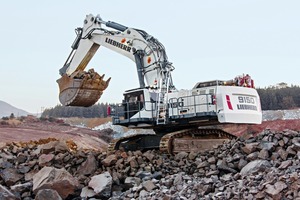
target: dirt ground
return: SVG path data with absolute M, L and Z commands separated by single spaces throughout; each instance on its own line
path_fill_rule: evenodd
M 52 138 L 66 140 L 73 140 L 77 144 L 78 148 L 89 149 L 102 150 L 106 150 L 108 144 L 104 140 L 100 138 L 100 135 L 98 131 L 94 131 L 87 128 L 83 128 L 69 125 L 60 121 L 52 121 L 54 122 L 46 121 L 41 121 L 37 119 L 32 118 L 30 119 L 26 119 L 22 122 L 16 123 L 16 121 L 13 123 L 4 125 L 0 125 L 0 142 L 4 143 L 9 142 L 22 142 L 37 141 L 41 139 Z
M 248 125 L 238 124 L 240 125 L 233 124 L 229 124 L 220 126 L 223 130 L 227 132 L 239 137 L 250 135 L 248 134 L 256 135 L 262 132 L 263 130 L 268 129 L 274 131 L 276 131 L 281 132 L 285 130 L 289 130 L 300 131 L 300 120 L 298 119 L 289 120 L 285 120 L 277 119 L 279 120 L 267 121 L 263 121 L 262 124 L 254 125 Z
M 72 140 L 77 144 L 78 148 L 89 149 L 101 150 L 105 151 L 108 145 L 106 138 L 110 136 L 100 131 L 95 131 L 88 128 L 83 128 L 76 126 L 72 126 L 65 122 L 61 120 L 51 121 L 46 120 L 42 121 L 39 119 L 32 117 L 28 117 L 21 121 L 15 120 L 10 120 L 8 124 L 0 123 L 0 143 L 13 142 L 22 142 L 37 141 L 41 139 L 53 138 L 57 139 L 68 140 Z M 294 120 L 283 120 L 265 121 L 259 125 L 228 125 L 222 126 L 222 129 L 237 136 L 242 136 L 246 133 L 251 133 L 255 135 L 261 132 L 265 129 L 268 129 L 276 131 L 281 131 L 289 129 L 291 130 L 300 131 L 300 122 L 299 118 Z

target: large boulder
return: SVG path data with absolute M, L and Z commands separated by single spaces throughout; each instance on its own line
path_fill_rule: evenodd
M 89 154 L 86 161 L 82 163 L 78 170 L 78 174 L 87 175 L 93 174 L 96 170 L 98 165 L 97 160 L 96 160 L 94 155 L 93 154 Z
M 51 153 L 47 154 L 41 154 L 39 157 L 38 162 L 41 167 L 48 166 L 52 165 L 51 164 L 51 161 L 54 159 L 55 155 Z
M 109 167 L 113 165 L 117 162 L 117 156 L 113 154 L 108 156 L 103 160 L 102 161 L 101 163 L 106 167 Z
M 18 173 L 17 169 L 13 168 L 7 168 L 3 170 L 0 174 L 0 175 L 4 181 L 7 186 L 11 186 L 15 184 L 23 178 L 23 175 Z
M 282 194 L 281 191 L 288 187 L 287 186 L 284 182 L 280 181 L 276 182 L 274 185 L 268 184 L 266 185 L 266 189 L 265 191 L 268 195 L 272 197 L 272 199 L 277 200 L 278 198 L 278 200 L 282 198 Z
M 56 190 L 48 189 L 41 189 L 43 190 L 39 190 L 36 195 L 35 198 L 35 200 L 62 200 L 62 199 Z
M 17 197 L 10 191 L 5 187 L 1 185 L 0 186 L 0 199 L 3 200 L 18 200 L 21 199 Z
M 33 176 L 33 191 L 36 195 L 37 194 L 39 190 L 46 189 L 51 189 L 56 190 L 61 197 L 61 198 L 65 199 L 68 195 L 73 194 L 75 190 L 79 187 L 79 184 L 77 180 L 68 172 L 64 169 L 57 169 L 53 167 L 43 167 L 38 173 Z
M 250 154 L 257 150 L 257 149 L 259 145 L 259 143 L 257 142 L 253 142 L 255 143 L 246 143 L 244 147 L 241 147 L 241 148 L 246 154 Z
M 91 180 L 88 185 L 89 187 L 93 188 L 94 191 L 100 196 L 104 198 L 109 198 L 111 195 L 112 181 L 112 177 L 109 172 L 104 172 L 104 173 L 92 177 Z
M 53 152 L 64 152 L 69 150 L 68 146 L 67 145 L 64 141 L 51 141 L 51 142 L 41 145 L 40 144 L 40 149 L 42 154 L 47 154 Z
M 247 175 L 256 173 L 260 171 L 265 171 L 266 169 L 271 167 L 270 161 L 269 163 L 267 160 L 256 160 L 251 162 L 250 162 L 242 168 L 241 172 L 240 172 L 242 176 L 246 176 Z
M 93 189 L 90 189 L 90 188 L 86 186 L 87 187 L 82 188 L 80 196 L 82 199 L 86 199 L 92 197 L 94 197 L 96 194 Z

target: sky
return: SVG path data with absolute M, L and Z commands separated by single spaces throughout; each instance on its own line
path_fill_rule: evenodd
M 247 73 L 251 75 L 255 82 L 256 87 L 265 87 L 282 82 L 300 86 L 300 0 L 207 0 L 166 1 L 156 0 L 149 1 L 131 0 L 126 1 L 118 0 L 112 1 L 90 0 L 54 0 L 48 1 L 28 0 L 26 1 L 1 1 L 0 6 L 0 22 L 1 26 L 0 37 L 0 99 L 18 108 L 23 109 L 31 113 L 39 113 L 42 109 L 54 107 L 59 104 L 57 79 L 61 77 L 57 71 L 63 66 L 71 50 L 71 46 L 75 38 L 75 28 L 82 27 L 85 16 L 89 14 L 100 15 L 104 21 L 114 21 L 126 26 L 144 30 L 156 38 L 165 46 L 169 61 L 173 63 L 175 69 L 172 74 L 175 86 L 179 89 L 191 89 L 197 82 L 213 80 L 229 80 L 240 74 Z M 134 62 L 123 56 L 107 49 L 100 48 L 86 69 L 93 68 L 100 74 L 105 74 L 105 78 L 112 77 L 110 84 L 102 96 L 98 103 L 117 103 L 122 101 L 124 91 L 139 87 L 138 78 Z

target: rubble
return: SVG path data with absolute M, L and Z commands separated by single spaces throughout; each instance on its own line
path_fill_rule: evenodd
M 103 152 L 93 150 L 87 151 L 71 149 L 62 142 L 52 141 L 47 144 L 38 144 L 20 145 L 16 143 L 1 145 L 0 154 L 0 199 L 23 199 L 27 200 L 36 199 L 74 199 L 108 199 L 112 200 L 119 199 L 159 199 L 163 200 L 206 199 L 300 199 L 300 144 L 300 132 L 288 130 L 278 132 L 266 130 L 259 135 L 245 139 L 241 138 L 229 142 L 210 151 L 198 153 L 194 152 L 189 153 L 181 152 L 173 156 L 162 154 L 156 150 L 128 152 L 117 151 L 113 154 L 109 155 Z
M 76 189 L 78 189 L 79 185 L 78 181 L 68 172 L 63 168 L 61 169 L 57 169 L 53 167 L 43 167 L 40 171 L 33 176 L 33 191 L 36 195 L 40 190 L 45 189 L 49 189 L 56 190 L 59 195 L 64 199 L 70 194 L 73 194 Z

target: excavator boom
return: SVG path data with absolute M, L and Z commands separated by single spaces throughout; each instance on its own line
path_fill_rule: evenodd
M 135 62 L 139 80 L 140 88 L 153 87 L 164 90 L 169 87 L 174 89 L 170 73 L 174 68 L 168 61 L 163 45 L 155 38 L 142 30 L 131 28 L 125 26 L 111 21 L 105 22 L 99 16 L 87 15 L 82 28 L 76 28 L 77 36 L 72 46 L 72 50 L 67 60 L 64 65 L 60 70 L 61 79 L 57 80 L 60 90 L 60 101 L 63 105 L 72 106 L 90 106 L 97 102 L 103 92 L 106 88 L 110 79 L 106 81 L 97 77 L 100 76 L 96 73 L 91 74 L 84 71 L 86 67 L 101 45 L 131 59 Z M 100 25 L 104 25 L 112 30 L 104 28 Z M 82 74 L 88 74 L 83 77 Z

